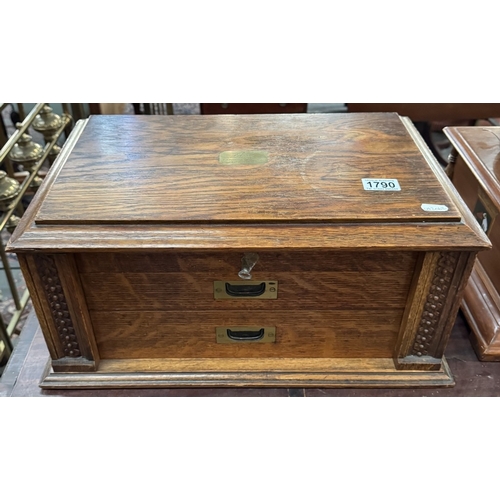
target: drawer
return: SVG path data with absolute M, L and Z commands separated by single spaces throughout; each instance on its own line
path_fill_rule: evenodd
M 78 269 L 81 274 L 106 273 L 163 273 L 182 272 L 186 273 L 209 272 L 219 276 L 226 275 L 230 279 L 238 279 L 237 274 L 241 268 L 241 259 L 244 253 L 235 251 L 203 252 L 199 251 L 187 252 L 140 252 L 132 253 L 98 252 L 79 253 L 75 254 Z M 414 266 L 417 252 L 384 251 L 372 252 L 323 251 L 257 252 L 260 257 L 253 271 L 257 277 L 262 273 L 267 275 L 276 272 L 292 272 L 365 271 L 404 271 Z
M 390 310 L 282 311 L 195 311 L 171 312 L 149 311 L 90 311 L 91 318 L 101 359 L 178 358 L 277 358 L 285 357 L 352 358 L 391 358 L 403 315 L 403 309 Z M 216 327 L 230 327 L 234 325 L 247 325 L 276 328 L 275 342 L 263 342 L 245 341 L 229 343 L 216 343 Z
M 242 253 L 216 254 L 81 254 L 77 258 L 79 272 L 88 307 L 91 311 L 124 310 L 176 311 L 183 310 L 311 310 L 360 309 L 397 309 L 405 306 L 416 260 L 416 253 L 395 253 L 387 252 L 351 254 L 347 253 L 324 253 L 299 252 L 295 253 L 262 253 L 253 273 L 253 281 L 278 281 L 277 299 L 258 299 L 246 300 L 241 298 L 220 300 L 214 299 L 214 281 L 238 281 Z

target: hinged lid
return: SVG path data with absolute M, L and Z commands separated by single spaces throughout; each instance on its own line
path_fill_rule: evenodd
M 459 221 L 461 214 L 437 178 L 397 114 L 293 114 L 283 115 L 165 116 L 92 116 L 42 203 L 35 219 L 37 225 L 62 224 L 218 224 L 301 223 Z

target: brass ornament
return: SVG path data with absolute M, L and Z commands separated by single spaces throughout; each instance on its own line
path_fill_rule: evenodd
M 43 135 L 45 143 L 50 143 L 54 138 L 62 124 L 62 120 L 60 116 L 54 113 L 51 107 L 46 104 L 35 118 L 32 125 L 35 130 Z M 51 150 L 48 157 L 51 166 L 61 149 L 56 143 Z
M 13 147 L 9 154 L 9 159 L 14 162 L 21 164 L 25 170 L 31 173 L 38 162 L 42 157 L 44 153 L 43 147 L 33 141 L 31 136 L 25 132 Z M 43 180 L 38 176 L 35 176 L 29 187 L 36 188 L 40 186 Z
M 0 211 L 6 211 L 10 209 L 10 204 L 17 196 L 21 189 L 21 187 L 19 183 L 13 179 L 7 176 L 6 172 L 0 170 Z M 12 233 L 19 222 L 20 218 L 13 214 L 9 219 L 6 225 L 7 230 Z

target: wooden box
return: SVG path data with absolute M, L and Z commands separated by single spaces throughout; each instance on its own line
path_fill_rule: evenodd
M 408 119 L 393 114 L 292 114 L 288 115 L 200 116 L 94 116 L 78 123 L 8 245 L 18 255 L 52 359 L 42 387 L 217 386 L 376 386 L 449 385 L 453 383 L 443 354 L 476 253 L 491 244 Z
M 479 359 L 487 361 L 500 361 L 500 223 L 496 220 L 500 209 L 500 127 L 449 127 L 444 130 L 454 149 L 449 167 L 449 172 L 455 186 L 493 244 L 493 250 L 481 254 L 476 262 L 464 295 L 462 308 L 472 331 L 471 340 Z

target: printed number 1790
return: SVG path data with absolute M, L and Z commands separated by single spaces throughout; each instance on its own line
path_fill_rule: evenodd
M 362 179 L 364 190 L 390 191 L 400 191 L 401 189 L 399 184 L 396 179 Z

